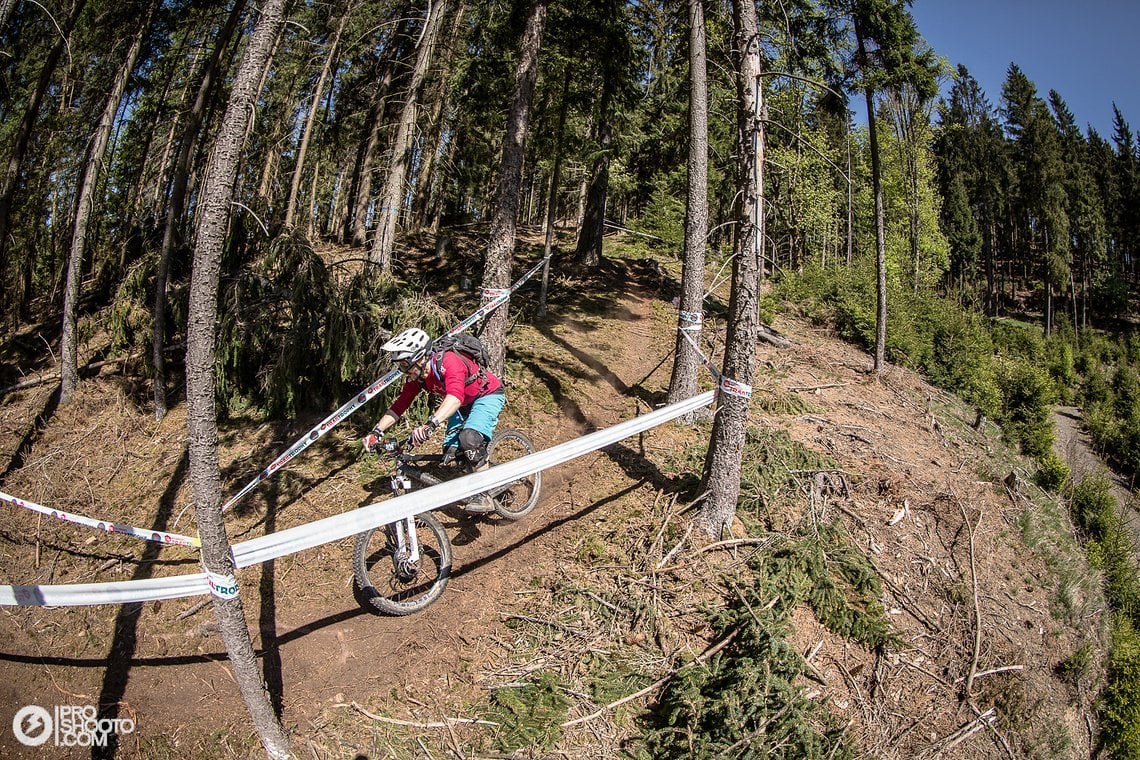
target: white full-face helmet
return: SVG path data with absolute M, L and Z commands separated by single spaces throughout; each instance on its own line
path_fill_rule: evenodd
M 423 357 L 431 343 L 431 339 L 423 330 L 416 328 L 410 328 L 401 332 L 392 338 L 382 346 L 382 350 L 390 353 L 393 362 L 405 361 L 414 363 Z

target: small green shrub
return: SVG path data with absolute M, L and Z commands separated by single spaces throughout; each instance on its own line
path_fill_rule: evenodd
M 1070 656 L 1063 660 L 1055 667 L 1055 671 L 1061 679 L 1072 686 L 1076 686 L 1089 677 L 1092 672 L 1094 664 L 1094 654 L 1091 642 L 1085 642 L 1075 650 Z
M 998 363 L 998 382 L 1002 396 L 1002 407 L 999 419 L 1007 440 L 1017 445 L 1022 453 L 1037 458 L 1045 456 L 1051 449 L 1054 440 L 1051 413 L 1054 400 L 1053 385 L 1051 379 L 1041 366 L 1022 359 L 1008 359 Z
M 1043 489 L 1052 493 L 1060 491 L 1070 476 L 1070 468 L 1062 459 L 1053 452 L 1048 452 L 1040 461 L 1040 465 L 1035 477 L 1036 483 Z
M 670 683 L 648 721 L 645 746 L 637 754 L 637 758 L 698 758 L 710 760 L 726 757 L 817 758 L 847 758 L 855 756 L 840 723 L 818 703 L 806 698 L 795 680 L 805 669 L 803 658 L 788 642 L 790 612 L 803 603 L 810 606 L 822 624 L 834 633 L 872 647 L 884 646 L 890 638 L 889 625 L 879 599 L 883 591 L 867 558 L 850 543 L 840 525 L 822 525 L 816 534 L 807 528 L 774 551 L 761 553 L 751 565 L 752 579 L 729 578 L 730 592 L 723 607 L 710 611 L 710 622 L 718 639 L 735 630 L 733 641 L 703 667 L 685 669 Z
M 1112 630 L 1112 642 L 1108 665 L 1108 683 L 1101 697 L 1101 728 L 1099 739 L 1103 749 L 1112 757 L 1131 758 L 1140 757 L 1140 636 L 1131 620 L 1123 616 L 1117 616 L 1114 620 Z

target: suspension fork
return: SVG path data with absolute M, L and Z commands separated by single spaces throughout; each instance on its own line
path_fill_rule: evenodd
M 415 528 L 415 515 L 411 515 L 398 521 L 394 525 L 397 540 L 398 556 L 405 558 L 407 562 L 414 563 L 418 562 L 420 558 L 420 546 L 418 540 L 418 533 Z

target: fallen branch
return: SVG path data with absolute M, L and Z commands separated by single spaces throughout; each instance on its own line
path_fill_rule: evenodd
M 499 724 L 495 722 L 477 719 L 470 719 L 446 717 L 443 722 L 434 722 L 426 723 L 389 718 L 369 712 L 354 701 L 348 704 L 342 703 L 332 705 L 336 707 L 351 707 L 367 717 L 382 723 L 417 728 L 447 728 L 451 725 L 458 724 L 470 724 L 477 725 L 498 726 Z
M 649 686 L 600 708 L 591 714 L 565 722 L 560 726 L 564 728 L 587 722 L 602 715 L 607 711 L 651 693 L 664 685 L 683 670 L 702 664 L 727 646 L 735 637 L 740 629 L 735 629 L 717 644 L 711 647 L 691 662 L 668 673 Z
M 998 674 L 1005 672 L 1018 671 L 1023 671 L 1026 666 L 1020 665 L 1010 665 L 996 668 L 974 674 L 973 678 L 976 680 L 986 676 Z M 964 680 L 961 677 L 958 681 Z
M 60 373 L 56 372 L 49 375 L 29 379 L 7 387 L 0 388 L 0 395 L 5 395 L 9 393 L 53 382 L 58 382 L 61 377 Z M 102 360 L 90 363 L 79 368 L 79 372 L 85 374 L 109 365 L 123 363 L 136 359 L 142 358 L 143 353 L 135 353 L 125 356 Z M 167 352 L 184 348 L 184 344 L 176 344 L 163 350 Z
M 933 756 L 937 758 L 978 732 L 991 725 L 997 720 L 996 708 L 990 708 L 973 720 L 959 728 L 959 729 L 942 740 L 942 745 Z
M 844 382 L 840 383 L 833 383 L 814 386 L 798 386 L 788 389 L 794 392 L 813 392 L 825 389 L 847 387 L 851 383 Z
M 958 505 L 965 524 L 969 532 L 969 556 L 974 612 L 974 642 L 970 666 L 965 685 L 965 693 L 968 698 L 971 694 L 974 680 L 976 676 L 981 643 L 982 628 L 975 555 L 975 533 L 981 522 L 983 512 L 979 512 L 977 526 L 971 526 L 965 511 L 965 507 L 950 488 Z

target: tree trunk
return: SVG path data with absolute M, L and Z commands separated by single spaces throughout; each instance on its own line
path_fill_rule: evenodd
M 292 227 L 296 204 L 308 149 L 316 116 L 333 63 L 345 25 L 354 9 L 350 4 L 341 17 L 331 42 L 319 77 L 315 86 L 304 128 L 298 146 L 286 209 L 284 223 L 286 227 Z
M 759 244 L 764 232 L 763 168 L 765 142 L 759 31 L 755 4 L 750 0 L 734 0 L 734 47 L 737 52 L 738 152 L 735 252 L 722 383 L 704 470 L 704 488 L 710 492 L 695 522 L 706 534 L 720 536 L 731 526 L 739 497 L 741 465 L 749 411 L 749 397 L 740 393 L 725 392 L 726 381 L 732 381 L 749 390 L 753 376 L 758 325 Z
M 63 28 L 59 30 L 59 39 L 48 53 L 40 69 L 40 74 L 20 122 L 16 130 L 0 187 L 0 277 L 8 277 L 8 241 L 12 208 L 32 134 L 43 100 L 46 95 L 63 52 L 69 45 L 72 32 L 86 4 L 86 0 L 74 0 L 71 12 L 63 23 Z M 0 293 L 8 289 L 4 283 L 0 288 Z
M 289 739 L 272 707 L 256 661 L 234 572 L 233 558 L 221 511 L 221 492 L 215 400 L 216 328 L 220 261 L 226 235 L 238 166 L 261 72 L 265 66 L 283 18 L 284 0 L 266 0 L 243 58 L 203 178 L 200 211 L 197 222 L 188 323 L 187 384 L 189 467 L 198 531 L 202 541 L 202 563 L 212 578 L 221 578 L 220 589 L 230 588 L 233 592 L 215 590 L 214 607 L 238 685 L 265 750 L 273 759 L 289 757 Z
M 467 9 L 466 2 L 461 0 L 445 35 L 445 45 L 440 58 L 441 63 L 433 99 L 434 105 L 429 132 L 422 151 L 423 165 L 418 173 L 413 205 L 413 228 L 419 231 L 430 222 L 432 188 L 439 185 L 438 176 L 447 169 L 442 160 L 446 147 L 444 140 L 444 126 L 452 110 L 452 72 L 456 59 L 456 49 L 461 40 L 462 22 Z M 450 143 L 456 142 L 453 135 Z
M 377 227 L 370 260 L 386 272 L 391 270 L 392 266 L 396 226 L 403 206 L 405 183 L 413 140 L 418 108 L 418 94 L 432 56 L 438 31 L 442 18 L 449 10 L 450 0 L 441 0 L 430 6 L 407 90 L 406 98 L 398 125 L 385 185 L 376 210 Z
M 538 308 L 538 316 L 545 317 L 547 312 L 547 294 L 549 283 L 550 260 L 557 221 L 558 193 L 561 180 L 561 173 L 566 120 L 569 107 L 568 98 L 571 75 L 571 67 L 567 64 L 564 69 L 563 87 L 561 93 L 557 131 L 555 135 L 555 147 L 547 200 L 547 209 L 545 225 L 544 255 L 545 263 L 543 269 L 540 296 Z
M 597 131 L 598 154 L 589 177 L 576 253 L 579 263 L 586 268 L 595 268 L 600 264 L 603 242 L 606 204 L 608 192 L 608 171 L 610 160 L 610 149 L 614 136 L 610 112 L 613 95 L 612 74 L 606 73 L 599 105 L 599 116 Z
M 689 70 L 690 92 L 688 177 L 684 259 L 682 275 L 682 290 L 673 366 L 667 401 L 673 403 L 695 396 L 700 365 L 696 349 L 687 339 L 686 335 L 699 345 L 703 307 L 705 249 L 708 224 L 708 108 L 706 46 L 703 0 L 689 0 L 690 42 Z
M 10 17 L 16 3 L 16 0 L 0 0 L 0 34 L 7 28 Z
M 77 317 L 82 264 L 86 248 L 88 224 L 95 200 L 95 195 L 99 180 L 99 171 L 104 159 L 117 112 L 156 6 L 156 2 L 150 2 L 129 46 L 126 56 L 109 93 L 99 122 L 93 135 L 85 164 L 79 179 L 72 238 L 65 280 L 65 290 L 61 339 L 61 379 L 60 404 L 66 404 L 76 390 L 79 380 L 77 356 Z
M 174 250 L 179 244 L 179 227 L 183 220 L 195 146 L 212 90 L 217 77 L 221 55 L 236 30 L 245 4 L 245 0 L 235 0 L 229 16 L 218 34 L 213 51 L 203 70 L 202 77 L 181 138 L 179 156 L 173 170 L 173 184 L 168 205 L 161 248 L 158 257 L 155 285 L 154 319 L 152 347 L 152 359 L 155 369 L 153 394 L 156 420 L 161 420 L 167 412 L 166 395 L 165 357 L 163 351 L 166 341 L 167 288 Z
M 346 242 L 350 241 L 352 245 L 361 246 L 366 245 L 367 235 L 367 212 L 372 190 L 373 162 L 382 126 L 388 96 L 393 79 L 392 66 L 387 66 L 376 90 L 366 120 L 367 136 L 358 149 L 358 159 L 354 172 L 349 201 L 350 218 L 346 219 L 344 235 Z
M 875 373 L 881 372 L 885 364 L 886 330 L 887 322 L 887 292 L 885 238 L 885 215 L 883 203 L 883 197 L 880 150 L 877 136 L 877 123 L 874 105 L 874 92 L 868 87 L 864 89 L 868 120 L 869 147 L 871 155 L 876 243 L 876 269 L 877 279 L 876 292 L 877 296 L 875 348 L 873 369 Z M 855 29 L 858 47 L 859 60 L 865 62 L 867 57 L 863 38 L 857 23 Z
M 544 33 L 549 0 L 533 0 L 521 41 L 513 93 L 507 119 L 492 211 L 492 222 L 482 284 L 484 301 L 495 298 L 487 292 L 509 288 L 516 233 L 516 221 L 519 209 L 521 182 L 528 122 L 538 71 L 538 61 Z M 509 300 L 487 317 L 482 334 L 494 373 L 502 375 L 505 363 Z

